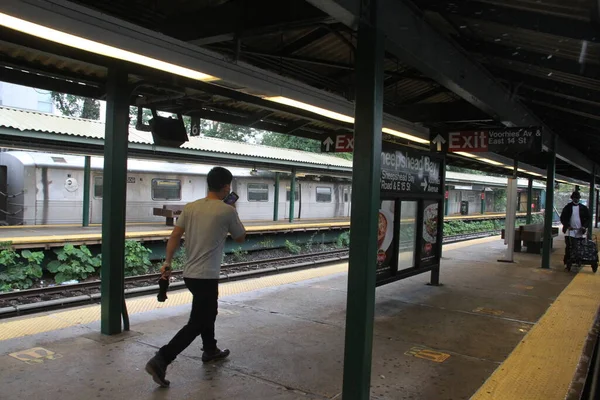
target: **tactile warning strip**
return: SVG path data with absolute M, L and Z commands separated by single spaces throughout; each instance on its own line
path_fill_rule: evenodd
M 0 341 L 57 330 L 81 324 L 86 324 L 100 320 L 100 305 L 94 305 L 37 316 L 19 318 L 0 323 Z M 219 285 L 220 298 L 260 289 L 288 284 L 314 278 L 322 277 L 347 271 L 347 263 L 341 263 L 325 267 L 315 268 L 269 276 L 225 283 Z M 161 303 L 157 302 L 155 294 L 127 300 L 127 306 L 129 315 L 152 310 L 177 306 L 191 303 L 192 297 L 188 291 L 183 290 L 169 293 L 167 302 Z
M 594 274 L 589 269 L 580 271 L 538 322 L 471 399 L 478 400 L 535 399 L 554 400 L 564 400 L 577 367 L 587 335 L 593 324 L 600 300 L 600 275 Z

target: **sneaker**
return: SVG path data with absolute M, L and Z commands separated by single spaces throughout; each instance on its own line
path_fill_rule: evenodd
M 209 362 L 211 361 L 223 359 L 229 356 L 230 352 L 230 350 L 229 349 L 221 350 L 217 348 L 213 350 L 204 351 L 202 357 L 202 361 L 205 362 Z
M 166 370 L 168 365 L 162 356 L 158 352 L 153 358 L 148 361 L 145 368 L 146 372 L 152 376 L 154 381 L 155 382 L 162 387 L 167 387 L 170 385 L 170 381 L 165 378 L 166 374 Z

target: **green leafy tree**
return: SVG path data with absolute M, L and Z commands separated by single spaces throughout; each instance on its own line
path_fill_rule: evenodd
M 73 95 L 56 92 L 52 92 L 51 96 L 58 110 L 65 116 L 90 119 L 95 120 L 99 120 L 100 116 L 100 104 L 98 100 Z

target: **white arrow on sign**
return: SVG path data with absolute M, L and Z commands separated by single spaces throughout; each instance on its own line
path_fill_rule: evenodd
M 427 190 L 428 184 L 427 178 L 424 178 L 424 180 L 421 184 L 421 187 L 422 185 L 424 191 Z
M 442 151 L 442 145 L 446 143 L 446 141 L 439 133 L 431 142 L 437 145 L 437 151 L 440 152 Z
M 327 139 L 322 143 L 325 145 L 326 149 L 326 151 L 329 151 L 331 146 L 335 143 L 334 142 L 331 137 L 327 137 Z

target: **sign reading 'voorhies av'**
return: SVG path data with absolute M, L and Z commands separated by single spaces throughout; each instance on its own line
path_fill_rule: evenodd
M 532 127 L 530 128 L 509 128 L 493 129 L 477 131 L 466 131 L 450 132 L 448 135 L 448 151 L 453 152 L 489 152 L 507 154 L 512 154 L 526 152 L 542 152 L 542 130 L 538 127 Z M 438 145 L 438 151 L 444 141 L 433 139 Z
M 441 189 L 441 161 L 427 154 L 411 150 L 384 149 L 381 154 L 381 191 L 391 193 L 424 193 L 439 194 Z

